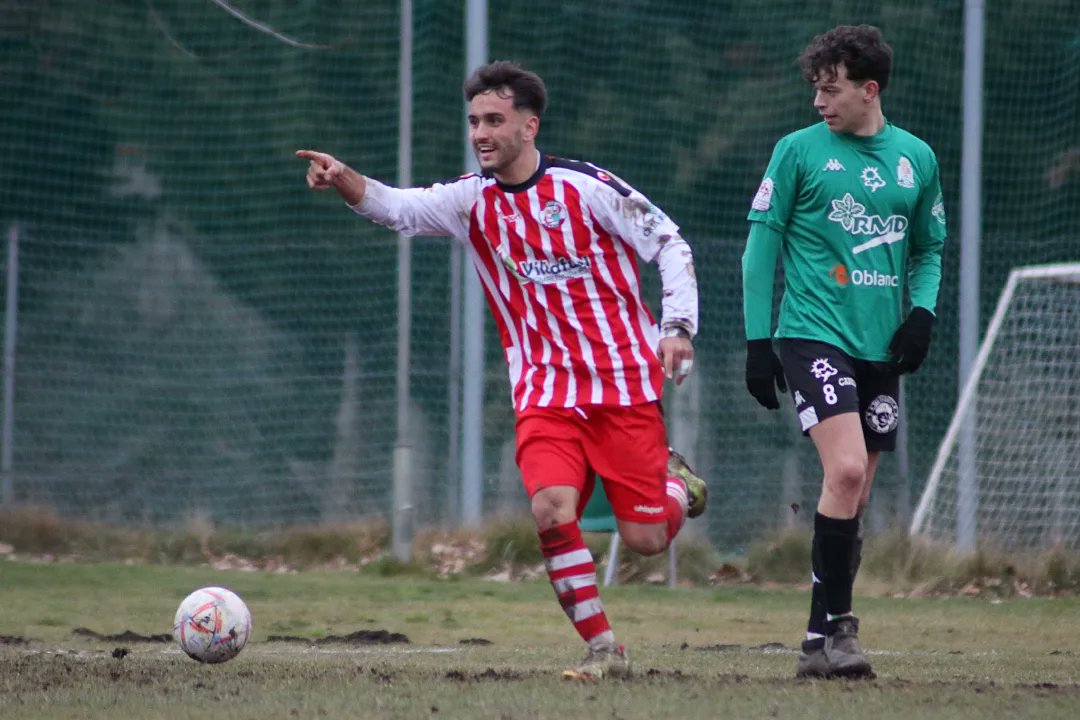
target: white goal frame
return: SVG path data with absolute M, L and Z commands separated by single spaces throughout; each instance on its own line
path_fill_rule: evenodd
M 970 407 L 977 395 L 977 388 L 1018 285 L 1024 280 L 1063 276 L 1062 277 L 1076 276 L 1076 282 L 1080 283 L 1080 262 L 1027 266 L 1013 269 L 1009 275 L 981 344 L 972 369 L 960 395 L 949 426 L 939 448 L 927 482 L 911 522 L 909 535 L 916 535 L 923 532 L 932 501 L 938 489 L 944 468 L 958 440 Z M 965 527 L 964 521 L 957 519 L 958 534 L 972 533 L 970 537 L 960 538 L 957 544 L 970 550 L 975 548 L 974 527 Z M 958 515 L 963 511 L 958 507 Z

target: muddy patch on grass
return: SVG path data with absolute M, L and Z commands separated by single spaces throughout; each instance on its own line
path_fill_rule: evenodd
M 88 628 L 83 627 L 79 627 L 72 630 L 72 634 L 76 636 L 94 640 L 113 642 L 144 642 L 161 643 L 170 642 L 174 639 L 171 634 L 165 633 L 144 635 L 133 631 L 129 629 L 117 634 L 103 634 Z
M 382 630 L 363 630 L 343 635 L 329 635 L 322 638 L 315 639 L 284 635 L 271 635 L 266 638 L 267 642 L 283 642 L 302 643 L 320 646 L 332 644 L 376 645 L 395 644 L 407 644 L 411 643 L 406 635 Z

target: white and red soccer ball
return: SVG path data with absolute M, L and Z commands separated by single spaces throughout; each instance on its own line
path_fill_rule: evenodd
M 245 645 L 251 633 L 252 621 L 250 612 L 241 598 L 230 590 L 218 587 L 206 587 L 194 591 L 181 602 L 174 619 L 173 636 L 184 652 L 197 661 L 210 664 L 228 661 L 237 655 Z

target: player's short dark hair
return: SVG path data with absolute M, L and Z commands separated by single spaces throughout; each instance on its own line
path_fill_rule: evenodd
M 510 61 L 496 61 L 476 69 L 464 82 L 463 91 L 466 102 L 471 101 L 476 95 L 492 91 L 504 97 L 508 96 L 512 97 L 514 108 L 518 110 L 526 109 L 541 117 L 547 104 L 547 91 L 543 80 L 535 73 L 524 69 L 520 64 Z
M 837 66 L 842 63 L 847 68 L 847 78 L 856 83 L 875 80 L 882 92 L 887 87 L 892 69 L 892 48 L 885 41 L 879 27 L 865 25 L 841 25 L 815 37 L 798 58 L 798 62 L 804 79 L 813 84 L 823 77 L 831 78 L 835 75 Z

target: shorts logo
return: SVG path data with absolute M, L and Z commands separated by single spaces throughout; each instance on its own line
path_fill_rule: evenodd
M 901 187 L 910 189 L 915 187 L 914 174 L 913 168 L 910 161 L 907 157 L 901 156 L 896 169 L 897 179 L 897 185 Z
M 545 227 L 551 229 L 559 227 L 564 221 L 566 217 L 566 209 L 561 203 L 552 200 L 547 202 L 541 212 L 540 219 L 541 224 Z
M 774 186 L 772 178 L 765 178 L 760 185 L 754 198 L 752 204 L 752 209 L 763 212 L 768 211 L 771 206 L 771 202 Z
M 800 406 L 805 403 L 805 399 L 803 395 L 802 395 L 800 391 L 796 390 L 793 398 L 796 406 Z
M 637 505 L 633 507 L 634 511 L 651 515 L 656 515 L 664 513 L 664 508 L 656 506 Z
M 870 429 L 879 434 L 887 434 L 895 430 L 898 424 L 898 405 L 895 399 L 887 395 L 878 395 L 869 405 L 864 416 L 866 424 Z
M 824 383 L 838 372 L 830 363 L 827 358 L 818 358 L 813 361 L 810 368 L 811 373 L 819 380 Z

